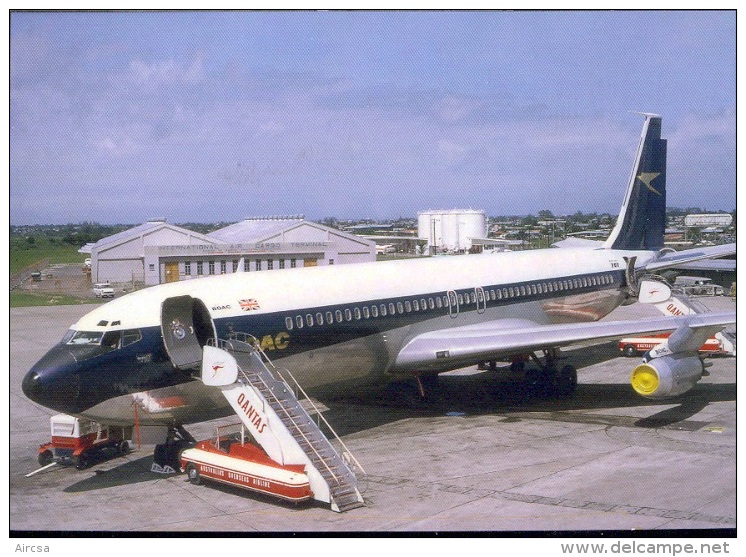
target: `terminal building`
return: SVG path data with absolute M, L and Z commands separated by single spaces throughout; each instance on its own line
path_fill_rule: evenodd
M 133 288 L 139 285 L 148 286 L 219 274 L 375 261 L 376 257 L 376 242 L 299 218 L 250 218 L 207 234 L 200 234 L 169 223 L 164 219 L 156 219 L 117 234 L 102 239 L 82 249 L 91 256 L 91 278 L 93 282 L 131 283 Z

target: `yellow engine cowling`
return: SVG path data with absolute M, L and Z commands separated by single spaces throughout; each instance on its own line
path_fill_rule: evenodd
M 632 372 L 630 381 L 634 390 L 639 394 L 650 399 L 663 399 L 676 396 L 688 391 L 701 379 L 704 369 L 703 363 L 699 357 L 688 354 L 673 354 L 651 360 L 636 367 Z

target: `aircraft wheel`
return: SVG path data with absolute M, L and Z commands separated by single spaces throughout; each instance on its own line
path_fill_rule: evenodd
M 53 461 L 53 454 L 50 450 L 46 450 L 38 454 L 38 462 L 41 466 L 45 466 L 49 464 Z
M 575 392 L 577 385 L 577 369 L 570 365 L 566 365 L 556 374 L 556 391 L 559 396 L 570 396 Z
M 529 369 L 526 374 L 526 382 L 531 392 L 536 396 L 540 398 L 550 398 L 554 391 L 554 377 L 556 374 L 556 370 L 550 369 Z
M 202 485 L 202 480 L 197 466 L 193 463 L 188 463 L 186 469 L 187 475 L 190 482 L 194 485 Z
M 623 354 L 627 357 L 634 357 L 639 353 L 634 345 L 626 345 L 623 350 Z

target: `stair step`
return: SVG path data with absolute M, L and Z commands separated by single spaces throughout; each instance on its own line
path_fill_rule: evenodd
M 272 371 L 266 366 L 263 357 L 260 361 L 254 348 L 248 345 L 242 346 L 236 342 L 232 351 L 236 355 L 242 372 L 241 381 L 245 388 L 252 388 L 260 398 L 264 400 L 282 423 L 299 448 L 304 452 L 317 473 L 326 483 L 335 508 L 341 512 L 363 506 L 357 487 L 357 481 L 354 475 L 311 415 L 320 412 L 311 405 L 311 409 L 307 408 L 309 401 L 297 399 L 293 390 L 283 381 L 276 379 Z

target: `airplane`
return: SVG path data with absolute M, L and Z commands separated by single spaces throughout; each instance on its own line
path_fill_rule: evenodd
M 521 367 L 519 356 L 543 354 L 537 377 L 559 395 L 571 395 L 577 385 L 577 372 L 571 365 L 558 366 L 558 349 L 578 342 L 675 330 L 667 342 L 633 370 L 631 381 L 637 393 L 653 399 L 679 395 L 692 388 L 706 372 L 696 350 L 710 336 L 735 321 L 735 312 L 655 318 L 635 321 L 599 321 L 618 306 L 635 302 L 645 275 L 671 266 L 734 254 L 735 244 L 674 252 L 664 247 L 666 195 L 666 140 L 661 138 L 661 116 L 645 113 L 642 132 L 618 220 L 606 243 L 486 255 L 469 255 L 230 274 L 154 286 L 114 299 L 83 316 L 27 373 L 21 385 L 27 398 L 49 409 L 111 425 L 132 426 L 136 413 L 141 427 L 165 426 L 173 431 L 193 423 L 228 416 L 234 412 L 219 391 L 198 379 L 204 346 L 214 339 L 226 339 L 237 333 L 248 333 L 275 364 L 291 371 L 306 391 L 351 391 L 382 383 L 416 379 L 421 386 L 439 373 L 509 356 Z

